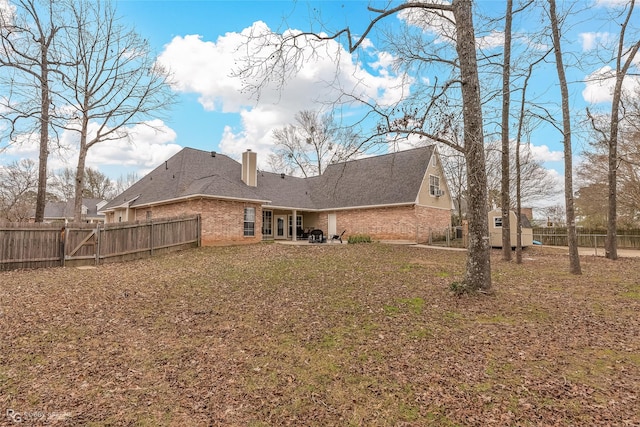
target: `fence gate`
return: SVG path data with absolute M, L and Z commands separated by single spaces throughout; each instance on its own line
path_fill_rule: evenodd
M 100 231 L 99 224 L 88 224 L 87 227 L 79 226 L 66 227 L 64 230 L 62 243 L 64 248 L 64 256 L 62 260 L 63 267 L 67 261 L 90 260 L 97 265 L 99 260 L 99 243 Z M 79 264 L 88 264 L 91 262 L 82 262 Z

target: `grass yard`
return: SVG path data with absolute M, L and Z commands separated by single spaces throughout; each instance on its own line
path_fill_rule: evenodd
M 455 297 L 449 290 L 450 283 L 463 279 L 465 253 L 380 244 L 295 246 L 262 244 L 252 246 L 199 248 L 150 259 L 84 270 L 69 268 L 0 273 L 0 425 L 20 425 L 261 426 L 538 426 L 640 425 L 640 258 L 628 258 L 613 262 L 600 257 L 582 257 L 583 276 L 570 276 L 566 254 L 549 248 L 528 248 L 522 265 L 503 262 L 497 250 L 492 261 L 495 296 Z

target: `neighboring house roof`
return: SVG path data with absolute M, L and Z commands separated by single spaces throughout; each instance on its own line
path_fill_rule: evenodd
M 74 215 L 74 200 L 63 202 L 47 202 L 45 206 L 44 215 L 44 219 L 71 219 Z M 87 208 L 86 217 L 98 218 L 104 216 L 98 212 L 98 211 L 102 204 L 106 203 L 103 199 L 97 198 L 98 199 L 90 198 L 82 198 L 82 205 Z
M 329 165 L 321 176 L 306 178 L 292 177 L 270 172 L 258 171 L 257 187 L 245 185 L 241 178 L 242 164 L 224 155 L 186 147 L 108 203 L 100 211 L 110 211 L 122 206 L 139 207 L 197 197 L 206 197 L 256 201 L 268 206 L 313 210 L 414 203 L 418 193 L 435 147 L 429 146 L 378 156 Z

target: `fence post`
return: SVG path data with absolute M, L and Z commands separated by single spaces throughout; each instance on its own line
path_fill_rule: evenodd
M 60 263 L 61 267 L 65 267 L 65 248 L 66 232 L 66 228 L 67 227 L 63 226 L 60 233 Z
M 150 255 L 153 256 L 154 248 L 154 241 L 153 236 L 154 232 L 153 219 L 150 219 Z
M 198 213 L 196 221 L 197 233 L 197 246 L 200 247 L 201 247 L 201 226 L 202 228 L 201 221 L 201 215 L 199 214 Z
M 95 233 L 95 239 L 96 243 L 95 252 L 95 265 L 97 266 L 99 265 L 100 253 L 101 238 L 100 235 L 100 222 L 97 222 Z

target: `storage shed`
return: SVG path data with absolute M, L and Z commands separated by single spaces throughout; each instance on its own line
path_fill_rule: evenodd
M 490 240 L 490 245 L 495 248 L 502 248 L 502 213 L 501 209 L 494 209 L 488 213 Z M 533 232 L 529 219 L 524 214 L 521 216 L 522 226 L 522 247 L 532 246 L 533 242 Z M 514 211 L 510 211 L 510 237 L 512 249 L 516 247 L 517 239 L 516 213 Z

